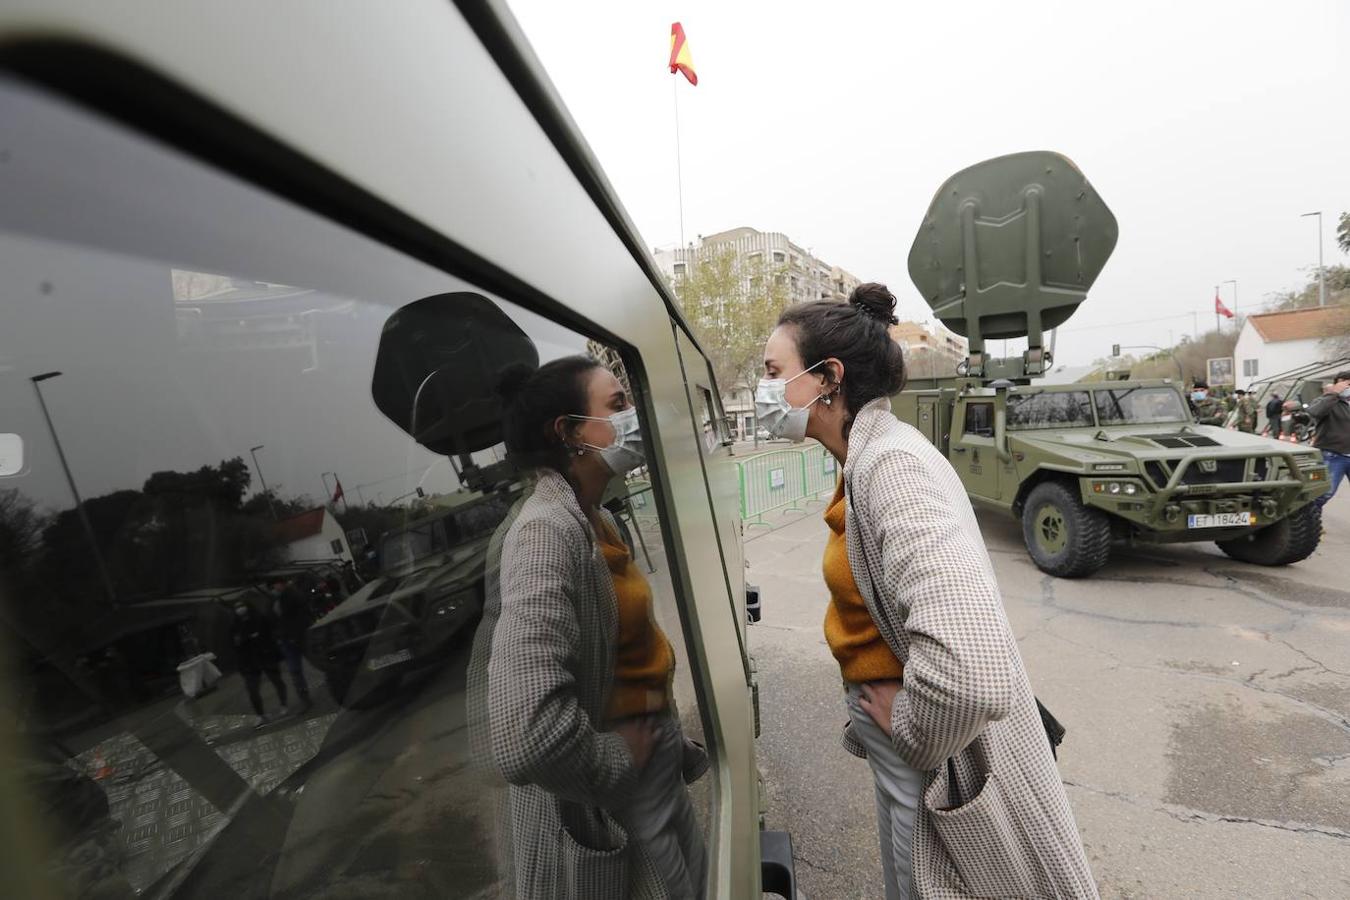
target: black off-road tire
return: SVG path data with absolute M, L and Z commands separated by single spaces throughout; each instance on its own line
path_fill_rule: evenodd
M 1110 557 L 1111 525 L 1109 517 L 1102 511 L 1085 506 L 1072 488 L 1058 481 L 1047 481 L 1036 486 L 1030 493 L 1023 507 L 1022 518 L 1024 540 L 1031 558 L 1038 568 L 1050 575 L 1066 578 L 1079 578 L 1089 576 L 1103 567 Z
M 1305 559 L 1315 551 L 1320 543 L 1322 510 L 1316 503 L 1310 503 L 1282 519 L 1249 535 L 1215 543 L 1224 553 L 1235 560 L 1263 566 L 1279 566 L 1288 565 Z

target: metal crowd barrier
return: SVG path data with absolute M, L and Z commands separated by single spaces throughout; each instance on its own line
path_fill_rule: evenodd
M 812 447 L 773 450 L 737 461 L 741 519 L 751 525 L 770 525 L 762 518 L 768 513 L 802 509 L 801 504 L 819 501 L 822 495 L 835 489 L 838 476 L 836 460 L 822 447 L 818 445 Z

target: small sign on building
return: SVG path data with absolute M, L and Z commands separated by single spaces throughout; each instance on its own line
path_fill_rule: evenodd
M 1234 360 L 1231 356 L 1224 358 L 1213 358 L 1207 360 L 1207 381 L 1210 387 L 1231 386 L 1235 384 L 1234 372 L 1235 374 Z

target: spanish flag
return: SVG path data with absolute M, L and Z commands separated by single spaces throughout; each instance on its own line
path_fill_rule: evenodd
M 691 85 L 697 85 L 698 81 L 684 31 L 680 22 L 674 22 L 671 27 L 671 44 L 669 64 L 670 73 L 682 72 Z

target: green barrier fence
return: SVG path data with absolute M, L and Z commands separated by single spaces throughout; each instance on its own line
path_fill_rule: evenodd
M 769 525 L 764 520 L 765 514 L 800 509 L 802 504 L 820 500 L 822 495 L 835 489 L 838 474 L 836 461 L 823 447 L 816 446 L 808 448 L 775 450 L 737 461 L 741 519 L 752 525 Z

